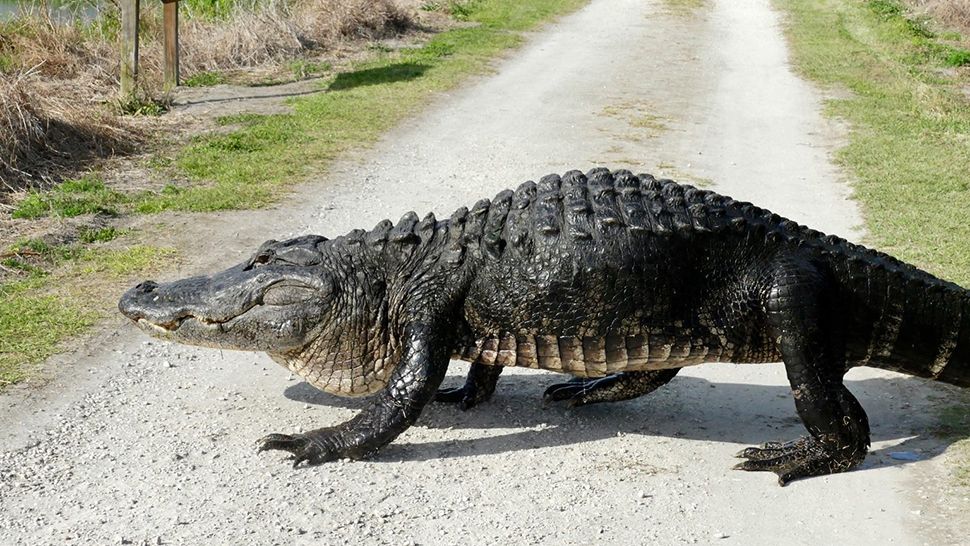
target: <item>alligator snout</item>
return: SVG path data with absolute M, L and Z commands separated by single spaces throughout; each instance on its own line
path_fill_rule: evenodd
M 155 292 L 159 285 L 157 282 L 148 280 L 141 283 L 125 292 L 119 302 L 119 310 L 127 317 L 133 320 L 137 320 L 145 316 L 144 304 L 146 300 L 146 296 Z

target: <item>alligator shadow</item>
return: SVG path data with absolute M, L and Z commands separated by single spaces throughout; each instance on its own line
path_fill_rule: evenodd
M 542 390 L 565 377 L 550 374 L 508 375 L 502 377 L 494 399 L 463 413 L 453 405 L 434 403 L 424 412 L 416 427 L 454 430 L 456 439 L 409 443 L 400 440 L 385 447 L 374 461 L 416 461 L 507 453 L 532 449 L 582 444 L 621 435 L 686 439 L 755 445 L 771 440 L 791 440 L 807 433 L 795 411 L 788 386 L 716 382 L 682 374 L 660 390 L 635 400 L 570 409 L 554 404 L 544 407 L 541 401 Z M 935 457 L 957 438 L 944 438 L 932 434 L 937 422 L 935 404 L 929 399 L 940 396 L 940 390 L 919 379 L 901 377 L 851 380 L 846 383 L 867 411 L 872 429 L 872 441 L 891 444 L 871 451 L 862 468 L 907 464 L 911 461 L 891 459 L 890 452 L 915 451 L 921 459 Z M 318 391 L 304 382 L 285 389 L 285 397 L 306 403 L 360 409 L 368 400 L 343 398 Z M 444 384 L 451 386 L 461 384 L 462 378 L 451 374 Z M 469 433 L 476 428 L 480 434 Z
M 412 80 L 422 76 L 428 69 L 429 65 L 411 62 L 402 62 L 385 66 L 358 70 L 338 74 L 332 83 L 328 86 L 328 90 L 333 91 L 343 90 L 365 86 Z

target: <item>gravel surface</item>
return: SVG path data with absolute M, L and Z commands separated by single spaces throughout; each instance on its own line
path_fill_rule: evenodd
M 873 450 L 860 471 L 777 486 L 773 475 L 732 472 L 733 454 L 747 445 L 803 435 L 781 365 L 708 365 L 688 369 L 664 389 L 636 401 L 568 410 L 539 403 L 543 388 L 563 377 L 525 370 L 507 371 L 493 400 L 468 412 L 433 403 L 415 426 L 370 461 L 335 463 L 294 470 L 276 453 L 256 454 L 254 441 L 266 433 L 306 430 L 349 419 L 362 403 L 319 393 L 261 355 L 176 346 L 149 339 L 121 320 L 86 348 L 51 360 L 55 378 L 45 389 L 15 388 L 0 397 L 0 544 L 545 544 L 622 543 L 779 544 L 957 544 L 966 536 L 967 499 L 952 487 L 942 451 L 947 443 L 931 435 L 936 405 L 954 396 L 954 390 L 886 372 L 856 369 L 847 383 L 868 411 L 873 431 Z M 455 208 L 549 172 L 607 164 L 695 180 L 831 233 L 859 240 L 860 214 L 829 154 L 839 143 L 837 128 L 820 116 L 820 95 L 789 69 L 778 17 L 763 0 L 721 0 L 695 15 L 671 14 L 658 1 L 599 1 L 532 36 L 528 45 L 497 65 L 496 72 L 438 100 L 370 149 L 347 158 L 274 209 L 207 216 L 169 215 L 179 229 L 158 235 L 199 253 L 175 277 L 226 266 L 248 256 L 262 240 L 312 232 L 334 235 L 415 209 L 445 217 Z M 456 362 L 446 382 L 457 385 L 467 368 Z

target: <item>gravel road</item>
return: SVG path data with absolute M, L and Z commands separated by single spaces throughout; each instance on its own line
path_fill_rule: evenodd
M 688 369 L 662 390 L 640 400 L 573 410 L 539 404 L 543 388 L 561 377 L 530 371 L 507 371 L 493 400 L 468 412 L 433 403 L 415 426 L 369 462 L 341 462 L 293 471 L 278 453 L 255 453 L 254 440 L 269 432 L 292 432 L 336 423 L 352 416 L 361 403 L 316 392 L 262 355 L 198 349 L 152 341 L 119 319 L 101 337 L 76 353 L 53 358 L 54 380 L 45 389 L 15 388 L 0 397 L 0 544 L 582 544 L 586 543 L 729 544 L 957 544 L 966 536 L 969 501 L 949 485 L 943 441 L 931 435 L 936 405 L 955 396 L 951 389 L 880 371 L 853 370 L 848 384 L 870 414 L 874 449 L 860 471 L 777 486 L 773 475 L 732 472 L 733 454 L 747 445 L 802 435 L 781 365 L 708 365 Z M 659 1 L 599 1 L 532 36 L 526 46 L 495 66 L 496 71 L 436 101 L 370 149 L 348 157 L 273 210 L 215 215 L 202 226 L 195 215 L 170 216 L 180 229 L 163 236 L 199 253 L 174 277 L 219 268 L 247 257 L 261 240 L 312 232 L 333 235 L 414 209 L 446 216 L 455 208 L 542 174 L 598 165 L 630 168 L 702 183 L 826 231 L 859 240 L 861 218 L 842 175 L 829 158 L 839 143 L 838 128 L 820 116 L 820 93 L 791 73 L 778 16 L 765 0 L 720 0 L 694 15 L 669 12 Z M 457 384 L 467 368 L 455 363 L 446 382 Z M 890 452 L 915 452 L 917 462 L 894 460 Z

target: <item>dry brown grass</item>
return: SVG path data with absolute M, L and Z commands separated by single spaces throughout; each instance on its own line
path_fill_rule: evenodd
M 53 21 L 44 9 L 37 9 L 0 28 L 0 54 L 13 61 L 12 67 L 0 71 L 0 204 L 11 191 L 41 185 L 71 171 L 83 170 L 94 159 L 133 149 L 144 140 L 139 125 L 118 115 L 117 95 L 120 60 L 112 25 L 72 25 Z M 227 19 L 215 20 L 183 17 L 180 25 L 181 65 L 183 78 L 201 71 L 245 68 L 276 63 L 297 57 L 320 53 L 347 41 L 374 39 L 402 32 L 412 25 L 411 15 L 393 0 L 266 0 L 251 8 L 238 7 Z M 143 3 L 139 86 L 144 97 L 161 97 L 161 2 Z M 106 17 L 118 17 L 109 6 Z
M 964 38 L 970 41 L 970 0 L 909 0 L 910 4 L 919 12 L 925 13 L 945 26 L 961 32 Z
M 255 10 L 240 8 L 226 21 L 189 20 L 180 29 L 183 46 L 183 66 L 189 72 L 253 66 L 281 60 L 332 47 L 345 40 L 374 39 L 402 32 L 412 24 L 411 16 L 391 0 L 306 0 L 295 5 L 281 0 L 269 0 L 258 5 Z M 160 55 L 160 51 L 153 47 L 148 55 Z
M 85 107 L 75 100 L 64 97 L 65 90 L 41 78 L 37 70 L 13 74 L 0 74 L 0 204 L 9 193 L 50 183 L 66 172 L 75 171 L 89 165 L 91 161 L 117 153 L 130 151 L 143 140 L 143 134 L 136 126 L 100 108 Z

